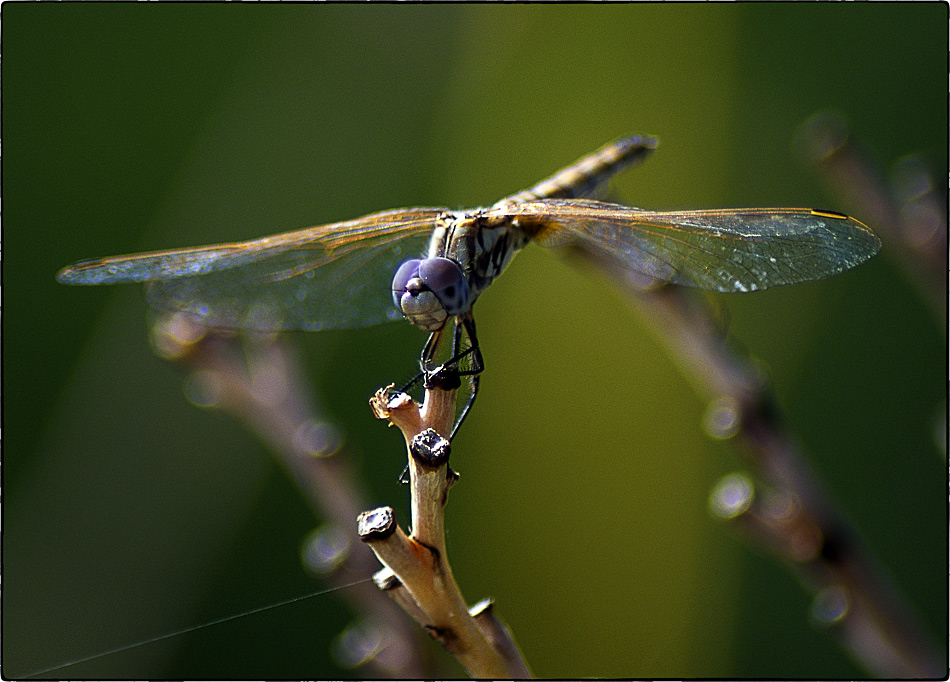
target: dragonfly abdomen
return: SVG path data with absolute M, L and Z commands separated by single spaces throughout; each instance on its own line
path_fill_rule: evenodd
M 558 198 L 567 199 L 591 197 L 614 175 L 627 168 L 644 160 L 655 150 L 658 142 L 656 138 L 639 134 L 620 139 L 608 144 L 532 187 L 497 202 L 494 207 L 511 205 L 544 199 Z

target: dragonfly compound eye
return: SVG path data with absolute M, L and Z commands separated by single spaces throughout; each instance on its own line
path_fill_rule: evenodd
M 419 275 L 426 287 L 434 293 L 449 316 L 455 316 L 463 313 L 469 308 L 470 291 L 468 283 L 458 264 L 447 258 L 437 257 L 427 259 L 421 262 L 418 269 Z
M 453 261 L 442 257 L 407 261 L 398 269 L 393 281 L 393 297 L 395 305 L 414 325 L 431 332 L 441 329 L 448 317 L 458 315 L 466 311 L 469 307 L 470 291 L 467 281 L 458 265 Z
M 396 308 L 402 311 L 401 298 L 407 291 L 408 284 L 410 280 L 419 278 L 419 266 L 422 260 L 416 259 L 404 261 L 398 269 L 394 277 L 392 286 L 393 292 L 393 300 Z

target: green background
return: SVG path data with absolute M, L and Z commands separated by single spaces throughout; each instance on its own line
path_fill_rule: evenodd
M 81 258 L 250 238 L 407 205 L 477 206 L 524 187 L 617 136 L 635 132 L 656 134 L 662 146 L 646 165 L 618 179 L 618 195 L 648 209 L 802 204 L 846 210 L 790 148 L 797 125 L 818 109 L 840 109 L 881 164 L 921 151 L 939 179 L 947 165 L 946 67 L 947 11 L 945 4 L 510 6 L 4 5 L 3 10 L 4 369 L 3 672 L 9 677 L 320 588 L 299 568 L 298 543 L 317 522 L 266 452 L 241 425 L 185 401 L 180 373 L 149 353 L 145 303 L 137 287 L 68 288 L 53 281 L 58 268 Z M 450 560 L 468 601 L 492 595 L 538 676 L 733 677 L 850 677 L 864 675 L 809 618 L 809 597 L 788 572 L 708 516 L 706 497 L 719 477 L 743 467 L 735 451 L 702 435 L 703 407 L 660 343 L 602 280 L 531 246 L 478 303 L 479 332 L 487 367 L 478 404 L 453 448 L 453 467 L 463 474 L 447 508 Z M 769 367 L 788 420 L 813 465 L 939 642 L 947 641 L 944 324 L 918 296 L 885 244 L 883 254 L 850 274 L 814 284 L 744 296 L 720 296 L 734 338 Z M 334 677 L 360 674 L 335 667 L 329 643 L 352 617 L 328 595 L 53 673 L 56 678 Z M 400 438 L 371 417 L 365 401 L 378 386 L 410 377 L 425 335 L 406 323 L 361 330 L 294 335 L 307 356 L 307 374 L 357 455 L 374 504 L 393 504 L 406 519 Z M 433 644 L 442 676 L 464 673 Z

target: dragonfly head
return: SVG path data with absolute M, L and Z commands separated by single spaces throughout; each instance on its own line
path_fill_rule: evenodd
M 457 262 L 441 257 L 422 259 L 414 259 L 404 262 L 396 272 L 393 282 L 393 299 L 396 306 L 413 324 L 429 332 L 440 331 L 448 318 L 459 315 L 467 311 L 470 306 L 471 291 L 467 280 Z

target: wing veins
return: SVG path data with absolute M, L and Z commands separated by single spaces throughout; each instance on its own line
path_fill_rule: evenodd
M 818 279 L 833 274 L 865 260 L 879 248 L 879 241 L 867 227 L 851 218 L 796 208 L 728 209 L 658 212 L 588 200 L 549 199 L 507 207 L 511 217 L 526 225 L 528 231 L 541 243 L 574 242 L 586 248 L 596 250 L 656 279 L 718 290 L 744 290 Z M 594 235 L 614 237 L 612 245 L 607 238 L 598 242 Z M 813 271 L 800 267 L 810 263 L 814 265 Z
M 399 240 L 431 229 L 443 208 L 415 208 L 382 212 L 354 219 L 241 242 L 140 253 L 123 256 L 83 261 L 61 271 L 57 278 L 70 283 L 102 283 L 140 281 L 158 281 L 197 276 L 266 261 L 291 251 L 323 252 L 323 257 L 315 259 L 314 268 L 324 265 L 347 255 L 357 248 L 373 249 L 386 246 Z M 293 276 L 293 271 L 304 266 L 284 270 L 286 276 Z

